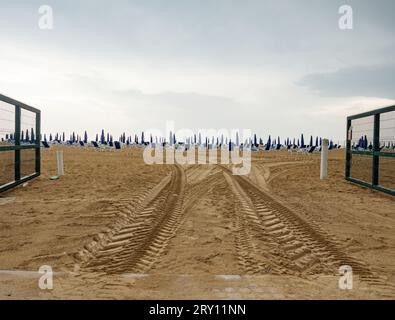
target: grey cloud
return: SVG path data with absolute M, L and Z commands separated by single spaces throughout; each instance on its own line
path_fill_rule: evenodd
M 395 65 L 382 65 L 380 66 L 358 66 L 340 69 L 334 72 L 322 73 L 315 73 L 307 75 L 297 82 L 298 85 L 307 87 L 311 90 L 323 96 L 336 97 L 346 97 L 359 96 L 395 99 Z
M 233 99 L 226 97 L 202 94 L 193 92 L 164 92 L 156 94 L 147 94 L 133 89 L 121 92 L 114 92 L 123 102 L 125 113 L 134 112 L 139 108 L 143 108 L 145 113 L 149 114 L 153 117 L 165 120 L 174 120 L 178 126 L 196 129 L 201 128 L 202 124 L 209 128 L 236 128 L 242 125 L 246 126 L 250 121 L 252 112 L 241 103 Z
M 49 0 L 44 3 L 53 6 L 55 29 L 45 33 L 37 27 L 38 7 L 43 4 L 42 0 L 0 0 L 1 75 L 2 88 L 16 93 L 15 98 L 26 96 L 29 91 L 46 99 L 39 102 L 47 106 L 48 121 L 44 125 L 57 125 L 60 112 L 68 120 L 69 107 L 81 113 L 81 118 L 94 120 L 92 126 L 120 128 L 157 125 L 169 119 L 188 127 L 247 127 L 273 133 L 279 129 L 281 134 L 311 130 L 322 131 L 322 125 L 318 121 L 305 122 L 309 112 L 328 104 L 344 103 L 339 97 L 361 95 L 394 98 L 394 66 L 393 54 L 395 46 L 393 13 L 395 9 L 395 0 L 259 0 L 237 1 L 149 0 L 145 1 L 121 0 L 114 2 L 102 0 Z M 225 78 L 217 85 L 221 96 L 227 94 L 239 80 L 251 74 L 251 90 L 246 90 L 254 103 L 246 104 L 228 97 L 215 96 L 216 92 L 192 80 L 194 73 L 199 77 L 205 73 L 214 79 L 221 74 L 228 74 L 230 82 Z M 187 86 L 165 85 L 146 89 L 150 76 L 155 80 L 168 70 L 179 76 L 184 73 Z M 354 30 L 345 32 L 338 29 L 338 7 L 349 3 L 354 9 Z M 145 78 L 141 83 L 125 79 L 121 86 L 111 81 L 120 69 Z M 289 91 L 290 83 L 308 73 L 299 83 L 322 95 L 318 96 L 297 87 Z M 327 134 L 343 136 L 343 120 L 332 124 Z M 276 87 L 272 92 L 268 92 L 266 72 L 276 75 Z M 9 81 L 15 77 L 6 64 L 10 61 L 18 70 L 18 81 Z M 30 57 L 26 59 L 6 53 L 9 47 Z M 73 119 L 67 121 L 62 117 L 61 126 L 78 126 Z M 50 60 L 57 55 L 55 67 L 49 68 L 42 61 Z M 120 92 L 116 89 L 129 87 L 145 90 Z M 30 81 L 32 68 L 39 63 L 41 67 Z M 158 75 L 144 73 L 144 69 L 158 71 Z M 321 70 L 337 70 L 326 74 Z M 148 94 L 149 90 L 162 93 Z M 167 83 L 173 83 L 170 75 Z
M 0 35 L 7 36 L 7 30 L 14 30 L 12 38 L 37 43 L 43 43 L 49 47 L 62 47 L 64 51 L 116 59 L 123 58 L 138 58 L 151 61 L 184 62 L 201 62 L 217 64 L 230 64 L 260 66 L 293 61 L 296 66 L 307 60 L 311 66 L 316 55 L 308 52 L 319 52 L 318 61 L 331 59 L 340 46 L 343 51 L 372 52 L 394 42 L 390 35 L 393 29 L 393 14 L 395 5 L 393 0 L 370 1 L 352 0 L 348 2 L 354 9 L 355 30 L 350 34 L 339 33 L 337 23 L 339 6 L 344 4 L 344 0 L 333 0 L 231 1 L 222 0 L 214 1 L 130 1 L 120 0 L 113 4 L 102 0 L 69 1 L 49 0 L 46 3 L 54 7 L 56 29 L 50 33 L 44 33 L 37 28 L 37 7 L 42 4 L 39 0 L 33 1 L 16 1 L 12 4 L 3 5 L 0 15 Z M 383 32 L 372 34 L 365 32 L 373 27 Z M 370 46 L 366 48 L 368 41 Z

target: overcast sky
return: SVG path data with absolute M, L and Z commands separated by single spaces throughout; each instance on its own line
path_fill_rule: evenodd
M 343 141 L 345 136 L 345 116 L 395 103 L 395 1 L 284 0 L 206 1 L 202 0 L 124 1 L 73 0 L 65 1 L 0 1 L 0 93 L 40 108 L 43 114 L 43 132 L 88 130 L 91 136 L 102 128 L 109 130 L 116 136 L 125 130 L 128 134 L 151 128 L 165 129 L 166 120 L 174 120 L 177 128 L 246 128 L 263 135 L 297 136 L 301 133 L 323 136 Z M 45 3 L 53 8 L 54 30 L 40 30 L 38 8 Z M 354 27 L 351 31 L 338 28 L 339 7 L 345 4 L 352 5 Z

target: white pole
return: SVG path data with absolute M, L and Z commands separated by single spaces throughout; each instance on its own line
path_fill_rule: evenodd
M 322 180 L 327 179 L 328 175 L 328 152 L 329 140 L 327 139 L 323 139 L 322 143 L 321 156 L 321 162 L 320 179 Z
M 63 156 L 63 151 L 58 150 L 57 153 L 57 169 L 58 175 L 59 177 L 64 175 L 64 171 Z

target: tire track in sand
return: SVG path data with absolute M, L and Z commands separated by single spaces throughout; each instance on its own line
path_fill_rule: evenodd
M 239 232 L 237 243 L 241 263 L 246 271 L 250 273 L 258 273 L 268 269 L 272 273 L 296 275 L 311 274 L 328 274 L 337 275 L 339 266 L 348 265 L 352 267 L 354 274 L 359 276 L 362 281 L 380 288 L 383 293 L 393 294 L 395 288 L 373 273 L 367 265 L 345 254 L 330 241 L 328 236 L 316 226 L 307 222 L 298 215 L 263 191 L 243 176 L 233 176 L 228 169 L 223 167 L 225 177 L 232 189 L 236 199 L 237 207 L 236 219 Z M 266 269 L 263 266 L 259 256 L 264 256 Z
M 178 166 L 173 166 L 173 171 L 171 175 L 166 177 L 155 187 L 148 193 L 146 197 L 129 216 L 115 224 L 106 234 L 100 234 L 77 255 L 80 261 L 76 268 L 87 272 L 120 273 L 128 272 L 143 273 L 150 269 L 152 265 L 164 250 L 169 240 L 173 235 L 176 230 L 181 218 L 185 178 L 182 168 Z
M 207 272 L 216 273 L 215 269 L 212 268 L 218 260 L 221 255 L 228 257 L 230 251 L 228 246 L 223 247 L 223 243 L 222 234 L 227 232 L 228 228 L 231 224 L 229 218 L 223 216 L 221 209 L 225 208 L 224 204 L 227 203 L 227 195 L 230 192 L 222 192 L 216 199 L 213 194 L 222 188 L 230 189 L 223 178 L 221 169 L 217 168 L 210 169 L 204 171 L 203 180 L 198 179 L 189 181 L 186 188 L 185 197 L 183 204 L 183 210 L 182 221 L 179 226 L 176 236 L 172 239 L 166 252 L 151 271 L 150 275 L 160 274 L 175 275 L 194 275 Z M 219 201 L 223 205 L 218 205 Z M 228 243 L 233 243 L 230 239 Z M 221 247 L 225 251 L 220 251 Z

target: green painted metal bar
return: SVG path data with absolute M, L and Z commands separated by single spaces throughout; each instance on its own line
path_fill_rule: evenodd
M 351 159 L 352 155 L 350 151 L 351 151 L 352 132 L 351 131 L 351 120 L 347 120 L 347 124 L 346 129 L 347 127 L 346 148 L 346 171 L 345 173 L 346 177 L 350 177 L 350 171 Z
M 377 152 L 380 152 L 380 114 L 375 114 L 374 117 L 373 139 L 373 149 L 372 170 L 372 184 L 377 186 L 378 184 L 379 186 L 379 155 L 377 155 Z
M 30 144 L 28 145 L 23 145 L 15 146 L 17 145 L 7 146 L 0 146 L 0 151 L 10 151 L 21 150 L 32 149 L 36 149 L 38 148 L 36 144 Z
M 35 142 L 36 146 L 35 159 L 35 169 L 36 173 L 40 175 L 41 171 L 41 152 L 40 148 L 41 138 L 41 112 L 37 112 L 39 113 L 36 113 L 36 129 L 35 127 L 36 133 L 36 138 Z
M 367 112 L 354 115 L 347 117 L 348 120 L 355 120 L 361 118 L 367 117 L 369 116 L 373 116 L 377 114 L 382 114 L 388 112 L 395 111 L 395 104 L 394 106 L 390 106 L 374 110 Z
M 0 101 L 2 101 L 15 106 L 17 105 L 21 108 L 35 113 L 39 113 L 41 111 L 24 103 L 11 98 L 0 94 Z
M 372 156 L 387 157 L 391 157 L 391 158 L 395 157 L 395 153 L 391 152 L 385 152 L 363 151 L 351 150 L 347 152 L 351 154 L 361 155 Z
M 361 180 L 355 178 L 349 177 L 345 179 L 351 182 L 368 188 L 373 189 L 395 196 L 395 190 L 390 189 L 383 187 L 379 185 L 373 185 Z
M 16 105 L 15 108 L 15 139 L 15 146 L 20 146 L 21 130 L 21 110 L 20 106 Z M 21 156 L 20 148 L 16 148 L 15 151 L 14 165 L 15 181 L 16 181 L 20 180 L 21 176 L 20 175 L 21 163 L 21 159 L 20 154 Z
M 0 193 L 4 192 L 13 188 L 34 178 L 38 177 L 39 175 L 38 173 L 34 173 L 34 174 L 24 177 L 17 181 L 14 181 L 4 185 L 0 186 Z

